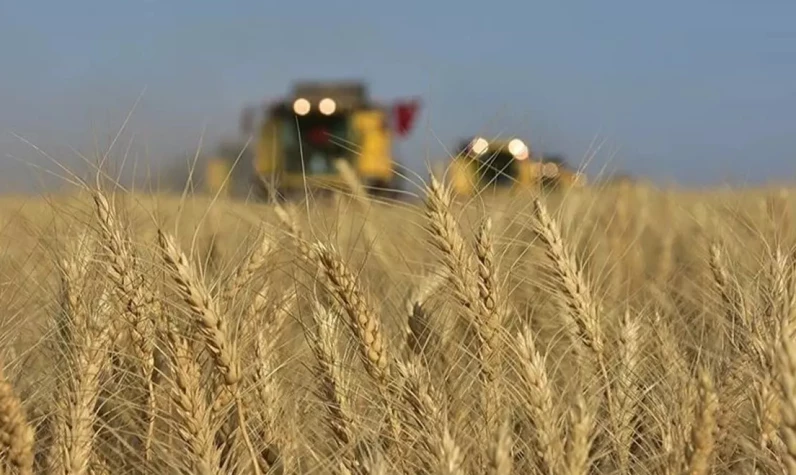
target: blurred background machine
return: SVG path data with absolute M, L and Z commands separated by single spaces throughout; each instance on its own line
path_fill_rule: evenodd
M 477 136 L 464 141 L 459 145 L 459 153 L 452 159 L 449 173 L 453 188 L 457 194 L 469 196 L 488 188 L 507 189 L 538 187 L 548 190 L 585 186 L 586 176 L 570 168 L 560 156 L 535 156 L 527 143 L 519 138 L 488 140 L 484 137 Z
M 400 188 L 396 173 L 396 160 L 394 154 L 394 138 L 407 135 L 411 130 L 419 110 L 419 101 L 415 99 L 385 106 L 371 101 L 365 83 L 354 81 L 297 82 L 288 96 L 258 108 L 247 108 L 242 115 L 241 128 L 244 135 L 253 137 L 246 154 L 242 143 L 235 153 L 228 144 L 221 146 L 218 153 L 206 162 L 205 183 L 211 193 L 229 194 L 235 180 L 249 182 L 262 196 L 287 198 L 303 194 L 310 189 L 313 193 L 346 186 L 335 165 L 336 160 L 345 160 L 369 192 L 375 195 L 390 195 Z M 232 168 L 237 161 L 243 171 L 236 173 Z

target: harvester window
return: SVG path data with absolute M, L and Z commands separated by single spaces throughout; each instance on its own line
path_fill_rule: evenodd
M 514 162 L 515 158 L 509 151 L 489 151 L 480 156 L 480 160 L 479 167 L 481 175 L 482 183 L 486 185 L 510 185 L 515 179 Z
M 340 158 L 350 160 L 352 153 L 350 149 L 350 133 L 349 118 L 343 114 L 338 114 L 327 116 L 320 114 L 308 114 L 295 120 L 286 121 L 284 135 L 285 166 L 288 172 L 305 172 L 309 174 L 325 174 L 334 173 L 334 162 Z

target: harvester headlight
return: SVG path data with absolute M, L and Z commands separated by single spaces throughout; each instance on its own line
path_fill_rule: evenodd
M 508 145 L 508 149 L 512 156 L 519 160 L 523 160 L 528 158 L 529 152 L 528 147 L 519 139 L 512 139 Z
M 481 155 L 487 152 L 489 145 L 488 141 L 482 137 L 476 137 L 471 143 L 470 147 L 471 151 L 477 155 Z
M 336 108 L 336 104 L 334 100 L 329 98 L 325 98 L 320 101 L 319 105 L 319 109 L 322 114 L 327 115 L 331 115 L 335 112 Z
M 295 100 L 293 105 L 293 109 L 296 114 L 303 116 L 309 113 L 311 106 L 310 102 L 306 99 L 302 98 L 298 98 L 300 99 Z

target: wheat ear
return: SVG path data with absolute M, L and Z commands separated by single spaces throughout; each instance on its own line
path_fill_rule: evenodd
M 100 190 L 96 190 L 93 195 L 103 244 L 108 254 L 107 270 L 123 309 L 129 326 L 136 356 L 140 363 L 145 388 L 147 429 L 144 443 L 146 460 L 150 460 L 152 455 L 152 444 L 155 420 L 156 403 L 154 391 L 155 363 L 154 343 L 156 331 L 154 305 L 155 297 L 143 287 L 144 277 L 137 269 L 138 259 L 127 237 L 115 207 Z
M 439 473 L 454 474 L 461 474 L 463 470 L 462 465 L 461 451 L 450 433 L 446 412 L 443 407 L 443 396 L 431 382 L 426 368 L 419 363 L 419 359 L 415 357 L 405 362 L 399 362 L 397 366 L 404 384 L 403 396 L 414 413 L 416 425 L 418 424 L 422 442 L 428 454 L 432 455 L 433 463 L 429 463 L 430 470 L 436 467 Z
M 330 283 L 332 292 L 346 313 L 350 326 L 359 339 L 362 360 L 370 376 L 382 387 L 386 387 L 389 381 L 390 372 L 389 355 L 386 346 L 386 341 L 381 328 L 381 324 L 372 306 L 366 299 L 355 277 L 345 265 L 335 251 L 318 242 L 313 248 L 314 254 L 324 271 L 326 277 Z
M 453 288 L 453 295 L 465 309 L 468 317 L 475 325 L 479 343 L 478 358 L 480 369 L 479 376 L 482 382 L 481 403 L 484 419 L 485 437 L 490 437 L 495 431 L 493 425 L 496 419 L 498 390 L 496 390 L 497 368 L 494 363 L 496 338 L 502 316 L 499 309 L 491 237 L 491 223 L 488 219 L 479 231 L 477 264 L 459 231 L 457 222 L 451 211 L 452 197 L 450 191 L 432 175 L 430 182 L 426 190 L 426 214 L 430 243 L 440 252 L 443 263 L 449 273 Z
M 34 432 L 28 422 L 20 399 L 10 382 L 6 378 L 2 364 L 0 364 L 0 444 L 6 457 L 12 466 L 16 468 L 20 475 L 32 475 L 34 458 L 33 454 L 34 438 Z
M 494 475 L 510 475 L 512 471 L 512 444 L 511 419 L 506 413 L 503 417 L 491 442 L 489 450 L 489 466 L 490 472 Z
M 778 360 L 778 380 L 781 390 L 782 402 L 779 432 L 784 445 L 783 463 L 785 469 L 789 475 L 796 475 L 796 346 L 791 335 L 792 325 L 790 314 L 783 314 L 780 318 L 779 340 L 776 349 Z
M 245 422 L 244 410 L 238 385 L 240 378 L 239 364 L 234 344 L 231 340 L 226 319 L 222 316 L 216 299 L 211 296 L 203 281 L 198 276 L 185 255 L 178 247 L 173 237 L 164 233 L 159 228 L 158 239 L 164 260 L 181 297 L 190 308 L 200 332 L 205 341 L 205 346 L 212 356 L 216 367 L 233 396 L 236 402 L 240 431 L 251 457 L 254 471 L 257 475 L 261 473 L 257 453 L 249 437 Z
M 688 474 L 693 475 L 703 475 L 709 473 L 716 440 L 716 434 L 717 426 L 716 417 L 719 407 L 718 398 L 711 379 L 706 371 L 702 371 L 699 376 L 699 389 L 700 401 L 696 421 L 692 434 L 692 448 L 689 459 L 689 465 Z
M 585 278 L 583 270 L 564 241 L 558 222 L 549 215 L 546 206 L 536 197 L 533 202 L 534 206 L 534 229 L 545 246 L 546 254 L 553 264 L 554 273 L 557 279 L 558 289 L 562 292 L 563 302 L 568 312 L 567 319 L 568 323 L 574 320 L 577 338 L 575 342 L 590 351 L 595 360 L 604 383 L 605 393 L 609 408 L 615 408 L 611 388 L 611 381 L 608 374 L 604 350 L 604 337 L 600 322 L 601 308 L 594 291 Z
M 630 310 L 626 309 L 622 321 L 619 342 L 619 370 L 615 384 L 616 405 L 612 413 L 614 425 L 614 436 L 615 448 L 620 468 L 626 474 L 630 468 L 630 452 L 634 429 L 633 424 L 636 413 L 637 404 L 640 398 L 640 393 L 637 383 L 640 355 L 639 340 L 640 326 L 638 320 L 632 317 Z
M 168 333 L 168 341 L 172 358 L 174 383 L 174 387 L 171 393 L 171 397 L 175 404 L 180 420 L 178 433 L 190 450 L 192 457 L 193 471 L 202 475 L 220 475 L 221 454 L 214 444 L 213 413 L 207 402 L 201 383 L 201 372 L 195 356 L 187 339 L 177 333 L 176 329 L 172 327 Z
M 590 463 L 590 454 L 592 446 L 594 434 L 594 429 L 596 421 L 594 411 L 592 406 L 582 394 L 578 394 L 576 398 L 570 414 L 571 431 L 567 459 L 567 473 L 570 475 L 585 475 L 589 473 Z
M 233 301 L 239 289 L 244 288 L 249 282 L 252 277 L 258 270 L 262 268 L 274 246 L 272 241 L 265 231 L 264 226 L 261 226 L 256 245 L 252 251 L 248 253 L 236 269 L 234 275 L 227 282 L 222 293 L 222 301 L 228 303 Z
M 397 440 L 401 433 L 401 423 L 393 405 L 393 396 L 390 384 L 391 368 L 391 358 L 387 346 L 387 340 L 381 328 L 381 323 L 371 303 L 366 297 L 356 277 L 345 264 L 337 252 L 321 243 L 316 243 L 313 247 L 313 255 L 323 271 L 327 284 L 337 303 L 348 318 L 346 320 L 350 329 L 356 336 L 359 343 L 360 357 L 370 377 L 375 381 L 383 402 L 393 440 Z M 386 444 L 393 447 L 388 439 L 383 439 Z
M 551 475 L 559 472 L 563 460 L 564 444 L 564 439 L 556 420 L 553 389 L 546 370 L 544 360 L 537 350 L 532 332 L 526 325 L 523 330 L 517 334 L 516 344 L 519 354 L 519 361 L 522 373 L 521 375 L 524 388 L 523 399 L 524 405 L 535 430 L 535 444 L 537 448 L 537 455 L 543 466 L 542 471 Z
M 70 316 L 71 324 L 71 340 L 66 356 L 69 369 L 69 377 L 66 382 L 57 421 L 56 443 L 52 447 L 50 463 L 51 469 L 60 473 L 78 475 L 88 473 L 93 451 L 95 434 L 93 426 L 96 419 L 97 402 L 100 394 L 100 378 L 108 363 L 107 353 L 111 344 L 110 327 L 107 323 L 111 313 L 104 293 L 97 309 L 90 309 L 82 305 L 79 312 Z
M 329 310 L 316 300 L 313 305 L 313 317 L 317 330 L 308 336 L 309 345 L 315 356 L 316 362 L 314 373 L 318 379 L 319 385 L 318 396 L 323 401 L 327 416 L 326 421 L 339 447 L 345 450 L 342 462 L 345 468 L 353 473 L 358 469 L 356 459 L 350 452 L 350 446 L 355 443 L 358 436 L 355 430 L 355 419 L 354 412 L 348 397 L 348 381 L 344 374 L 344 370 L 337 347 L 338 331 L 336 320 Z

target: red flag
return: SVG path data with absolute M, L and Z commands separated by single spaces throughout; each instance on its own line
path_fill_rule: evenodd
M 412 100 L 399 102 L 393 106 L 394 122 L 395 120 L 394 126 L 396 133 L 400 136 L 405 136 L 411 131 L 417 116 L 420 106 L 420 102 L 417 98 Z

